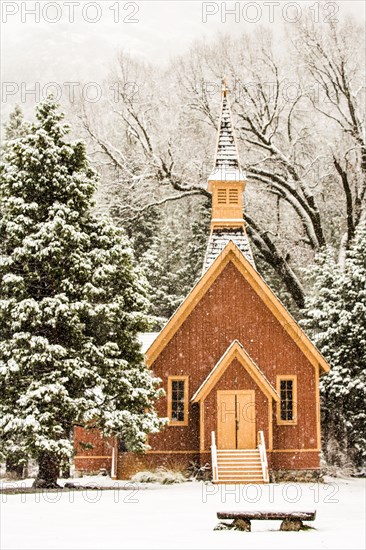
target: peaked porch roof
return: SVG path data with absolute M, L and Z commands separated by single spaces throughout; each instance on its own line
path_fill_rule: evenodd
M 196 306 L 228 264 L 230 262 L 234 265 L 268 308 L 281 324 L 283 328 L 316 369 L 321 368 L 323 372 L 329 372 L 330 368 L 327 362 L 287 310 L 259 274 L 233 242 L 230 241 L 195 286 L 161 331 L 146 353 L 146 366 L 151 366 Z
M 191 400 L 194 403 L 201 401 L 207 396 L 224 373 L 234 359 L 237 359 L 256 383 L 262 390 L 268 398 L 271 398 L 278 402 L 280 401 L 279 395 L 256 364 L 251 358 L 238 340 L 234 340 L 193 396 Z

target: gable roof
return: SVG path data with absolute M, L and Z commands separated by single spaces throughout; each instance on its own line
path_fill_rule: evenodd
M 251 358 L 238 340 L 234 340 L 214 367 L 191 399 L 193 403 L 199 402 L 207 396 L 224 373 L 234 359 L 238 360 L 267 397 L 279 402 L 280 400 L 278 393 L 273 387 L 263 373 Z
M 195 307 L 227 265 L 231 262 L 243 276 L 251 287 L 258 295 L 281 324 L 284 329 L 314 367 L 321 368 L 324 372 L 328 372 L 330 368 L 327 362 L 297 323 L 254 268 L 231 240 L 201 278 L 161 331 L 146 353 L 146 365 L 150 367 L 184 322 Z

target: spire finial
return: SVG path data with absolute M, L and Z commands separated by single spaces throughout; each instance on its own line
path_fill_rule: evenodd
M 227 87 L 227 82 L 226 77 L 225 75 L 222 79 L 222 96 L 226 98 L 229 91 Z

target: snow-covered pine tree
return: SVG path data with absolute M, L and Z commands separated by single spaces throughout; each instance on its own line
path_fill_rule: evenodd
M 183 300 L 188 291 L 185 284 L 186 278 L 186 271 L 189 267 L 185 264 L 182 252 L 183 244 L 167 225 L 163 232 L 155 237 L 151 246 L 141 257 L 141 264 L 148 280 L 150 292 L 149 291 L 150 307 L 149 312 L 154 322 L 154 328 L 160 328 L 171 316 Z
M 152 239 L 148 247 L 141 255 L 141 263 L 149 284 L 150 313 L 155 322 L 155 328 L 160 328 L 175 311 L 193 287 L 202 274 L 202 267 L 209 233 L 210 213 L 209 205 L 196 203 L 190 227 L 183 227 L 188 218 L 181 216 L 177 220 L 160 224 L 160 230 Z
M 25 135 L 28 130 L 28 125 L 24 118 L 23 112 L 20 106 L 16 105 L 13 110 L 10 114 L 7 122 L 4 126 L 5 130 L 5 140 L 12 140 Z
M 23 111 L 19 105 L 16 105 L 10 115 L 5 125 L 4 123 L 4 132 L 5 140 L 2 146 L 5 150 L 8 143 L 15 139 L 25 135 L 27 132 L 28 127 L 27 123 L 24 119 Z M 15 448 L 14 452 L 7 451 L 6 455 L 2 456 L 2 458 L 6 463 L 6 474 L 10 477 L 22 477 L 23 474 L 27 465 L 27 456 L 15 444 L 14 448 Z M 0 448 L 0 455 L 1 453 L 1 446 Z
M 63 121 L 63 115 L 51 97 L 37 107 L 37 121 L 29 126 L 26 134 L 6 143 L 0 171 L 1 219 L 0 230 L 0 441 L 5 452 L 20 452 L 39 461 L 38 479 L 46 480 L 48 486 L 56 485 L 60 464 L 74 454 L 70 437 L 74 423 L 91 423 L 101 429 L 105 435 L 121 436 L 129 449 L 144 450 L 146 446 L 146 434 L 159 430 L 160 423 L 152 404 L 159 394 L 158 381 L 144 366 L 136 334 L 145 329 L 145 289 L 142 277 L 135 266 L 128 238 L 108 220 L 97 218 L 92 211 L 97 178 L 88 163 L 84 145 L 81 141 L 71 142 L 68 138 L 70 129 Z
M 304 325 L 312 335 L 314 341 L 332 367 L 330 373 L 322 378 L 322 402 L 323 430 L 325 441 L 325 452 L 329 460 L 341 463 L 342 459 L 332 451 L 335 442 L 337 451 L 344 455 L 359 468 L 366 462 L 366 414 L 365 410 L 366 394 L 366 228 L 364 224 L 358 230 L 346 258 L 342 271 L 329 254 L 322 255 L 313 274 L 314 295 L 307 300 Z

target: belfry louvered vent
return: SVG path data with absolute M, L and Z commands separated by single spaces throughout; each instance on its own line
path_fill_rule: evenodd
M 238 204 L 239 200 L 239 194 L 238 189 L 229 189 L 229 204 L 234 205 L 234 204 Z
M 218 189 L 217 196 L 218 204 L 226 204 L 227 202 L 227 190 L 225 189 Z

